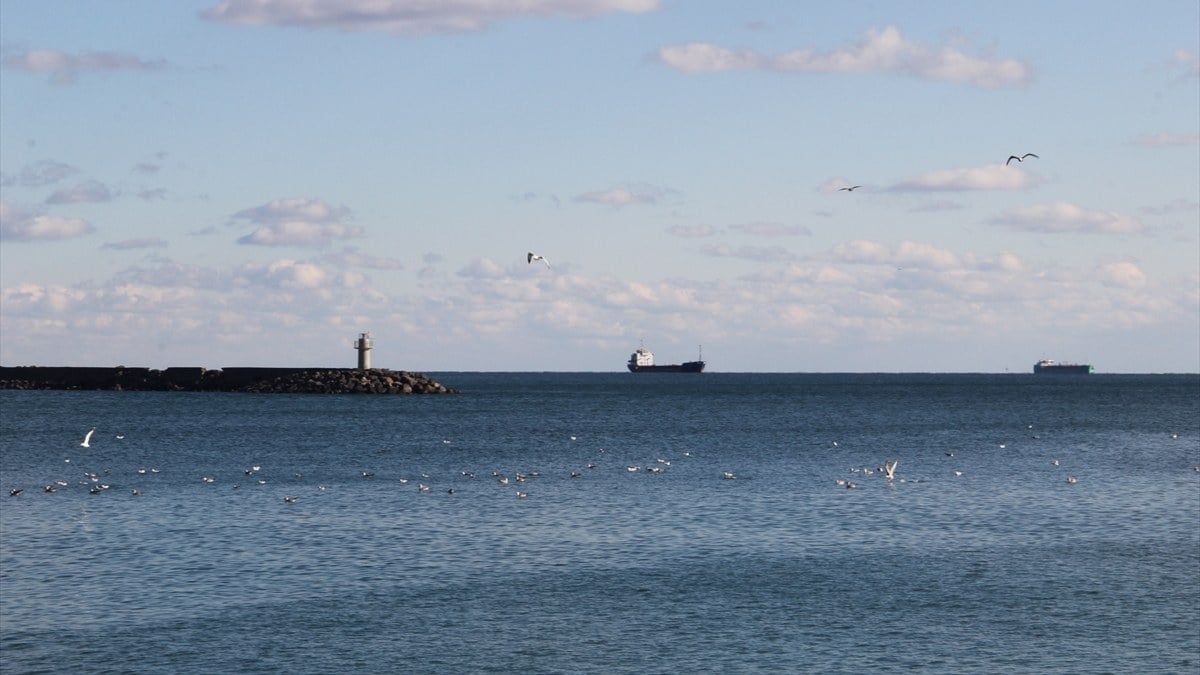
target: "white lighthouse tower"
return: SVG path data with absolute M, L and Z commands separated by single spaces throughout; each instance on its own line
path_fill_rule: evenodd
M 358 353 L 358 369 L 363 370 L 371 369 L 370 362 L 370 356 L 369 352 L 373 347 L 373 341 L 368 333 L 365 332 L 360 334 L 359 339 L 355 341 L 354 345 Z

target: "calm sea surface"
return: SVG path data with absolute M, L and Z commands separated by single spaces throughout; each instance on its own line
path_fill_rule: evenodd
M 709 374 L 699 375 L 430 373 L 461 395 L 392 397 L 177 393 L 0 391 L 0 672 L 177 673 L 493 672 L 576 673 L 797 672 L 1084 673 L 1200 673 L 1200 416 L 1200 376 L 1142 376 Z M 899 460 L 890 482 L 879 467 Z M 79 444 L 93 426 L 90 448 Z

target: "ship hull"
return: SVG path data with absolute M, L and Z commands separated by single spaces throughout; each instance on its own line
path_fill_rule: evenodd
M 694 361 L 680 364 L 640 366 L 635 364 L 627 364 L 628 369 L 632 372 L 637 373 L 701 373 L 705 366 L 705 361 Z
M 1034 374 L 1091 374 L 1093 371 L 1093 367 L 1087 364 L 1055 365 L 1044 365 L 1038 364 L 1034 366 Z

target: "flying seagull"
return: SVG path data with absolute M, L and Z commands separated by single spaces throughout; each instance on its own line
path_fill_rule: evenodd
M 80 445 L 86 448 L 90 447 L 90 440 L 96 428 L 91 428 L 86 434 L 83 440 Z
M 1021 156 L 1011 155 L 1006 162 L 1006 166 L 1011 163 L 1014 159 L 1022 163 L 1024 159 L 1030 157 L 1039 158 L 1039 156 L 1033 153 L 1026 153 Z
M 536 254 L 532 252 L 527 252 L 527 263 L 531 263 L 535 260 L 541 260 L 549 269 L 550 264 L 544 256 Z
M 887 480 L 894 480 L 894 472 L 898 464 L 898 460 L 895 460 L 890 463 L 885 461 L 884 468 Z
M 863 187 L 860 185 L 854 185 L 856 186 L 843 187 L 838 189 L 838 191 L 852 191 L 861 187 Z

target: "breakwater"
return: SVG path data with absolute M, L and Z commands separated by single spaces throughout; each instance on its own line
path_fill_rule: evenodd
M 457 393 L 455 389 L 447 387 L 420 373 L 376 368 L 362 369 L 334 368 L 266 368 L 236 367 L 210 370 L 202 367 L 170 367 L 163 370 L 137 367 L 88 367 L 0 366 L 0 389 L 45 390 L 182 391 L 206 391 L 268 393 L 397 394 Z

